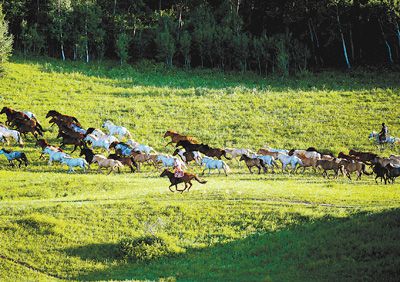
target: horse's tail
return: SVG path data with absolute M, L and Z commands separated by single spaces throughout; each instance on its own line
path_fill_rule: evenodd
M 227 151 L 223 150 L 222 149 L 223 155 L 227 160 L 231 160 L 232 159 L 228 157 L 226 152 Z
M 373 175 L 373 172 L 369 173 L 366 171 L 366 164 L 362 163 L 362 173 L 363 173 L 368 176 Z
M 207 182 L 207 181 L 199 179 L 196 175 L 194 175 L 194 179 L 201 184 L 206 184 Z
M 223 164 L 223 168 L 228 172 L 232 171 L 231 170 L 229 166 L 224 162 L 222 162 Z
M 24 144 L 21 136 L 21 133 L 17 131 L 17 141 L 21 148 L 22 146 L 23 148 Z
M 25 163 L 26 167 L 29 163 L 29 162 L 25 153 L 21 153 L 21 158 Z

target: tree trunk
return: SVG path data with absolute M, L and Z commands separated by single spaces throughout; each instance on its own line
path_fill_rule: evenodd
M 113 11 L 113 15 L 115 15 L 116 11 L 117 0 L 114 0 Z
M 379 19 L 380 30 L 381 28 L 381 33 L 387 49 L 388 57 L 390 64 L 393 64 L 393 60 L 391 48 L 389 43 L 384 32 L 382 23 Z
M 350 36 L 350 42 L 351 56 L 353 63 L 354 61 L 354 56 L 355 58 L 354 51 L 354 46 L 353 37 L 352 30 L 352 26 L 350 26 L 349 34 Z
M 338 25 L 342 43 L 343 51 L 346 63 L 348 69 L 351 69 L 350 61 L 349 61 L 346 44 L 345 42 L 344 35 L 342 29 L 339 15 L 338 6 L 336 8 L 336 17 Z
M 396 36 L 397 34 L 399 49 L 400 47 L 400 31 L 399 24 L 396 22 L 395 26 L 396 24 Z

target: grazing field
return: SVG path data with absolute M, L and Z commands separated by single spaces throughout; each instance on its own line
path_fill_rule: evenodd
M 158 177 L 160 172 L 149 166 L 142 173 L 129 174 L 125 168 L 122 175 L 98 175 L 94 169 L 87 174 L 66 174 L 67 168 L 60 165 L 47 166 L 46 160 L 38 160 L 40 151 L 29 136 L 24 149 L 32 164 L 28 168 L 14 169 L 8 167 L 5 157 L 0 155 L 0 280 L 85 280 L 242 281 L 318 281 L 367 280 L 398 281 L 400 277 L 400 185 L 376 185 L 372 176 L 365 176 L 359 181 L 325 179 L 309 170 L 303 175 L 269 174 L 251 175 L 234 161 L 229 161 L 232 171 L 230 176 L 200 176 L 209 182 L 205 185 L 195 184 L 189 193 L 169 193 L 167 179 Z M 169 129 L 195 136 L 203 142 L 219 147 L 242 147 L 256 149 L 265 145 L 287 149 L 312 147 L 328 149 L 336 153 L 353 148 L 378 152 L 366 137 L 373 130 L 379 130 L 382 120 L 388 124 L 391 135 L 400 136 L 399 73 L 323 73 L 287 79 L 266 79 L 248 74 L 225 74 L 208 71 L 177 71 L 149 65 L 122 68 L 106 62 L 99 64 L 64 63 L 49 59 L 27 60 L 16 58 L 7 65 L 8 74 L 0 79 L 0 105 L 34 112 L 46 129 L 45 138 L 57 145 L 56 128 L 50 128 L 45 116 L 50 108 L 77 117 L 84 127 L 99 127 L 106 118 L 129 128 L 135 140 L 152 146 L 158 151 L 172 154 L 173 147 L 165 148 L 164 132 Z M 400 152 L 398 147 L 378 153 L 385 155 Z M 192 166 L 190 170 L 201 174 L 201 168 Z M 156 241 L 155 245 L 135 243 Z

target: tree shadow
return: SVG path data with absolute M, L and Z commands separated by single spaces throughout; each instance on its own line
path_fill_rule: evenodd
M 253 73 L 223 72 L 219 70 L 201 69 L 184 70 L 175 68 L 168 69 L 159 64 L 151 66 L 129 65 L 122 68 L 118 63 L 111 61 L 101 61 L 88 64 L 70 61 L 63 62 L 52 58 L 38 58 L 32 59 L 19 57 L 15 57 L 11 60 L 16 63 L 32 64 L 38 67 L 40 71 L 50 73 L 80 74 L 84 82 L 88 76 L 97 79 L 99 83 L 113 87 L 130 88 L 137 86 L 170 88 L 177 89 L 196 88 L 195 95 L 203 95 L 208 92 L 204 90 L 215 90 L 237 88 L 244 88 L 250 91 L 254 89 L 281 92 L 286 92 L 291 89 L 306 91 L 327 91 L 331 90 L 342 91 L 367 90 L 379 88 L 388 88 L 399 89 L 398 72 L 385 72 L 371 71 L 355 70 L 350 72 L 328 71 L 317 73 L 309 73 L 299 76 L 284 77 L 272 76 L 266 78 Z M 128 93 L 119 93 L 121 97 L 132 96 Z M 190 95 L 183 91 L 182 95 Z M 145 90 L 142 95 L 148 95 Z M 158 94 L 151 91 L 152 95 Z M 79 80 L 77 75 L 74 79 Z
M 400 281 L 400 244 L 398 240 L 400 232 L 400 209 L 394 209 L 378 213 L 361 213 L 345 218 L 324 217 L 320 220 L 290 227 L 279 231 L 253 235 L 243 239 L 202 249 L 189 249 L 183 254 L 145 262 L 120 262 L 102 270 L 80 274 L 72 279 L 84 281 L 107 280 L 154 280 L 165 279 L 187 281 L 357 281 Z M 90 245 L 66 251 L 71 254 L 77 254 L 83 258 L 104 261 L 108 258 L 115 258 L 119 254 L 111 253 L 117 249 L 112 245 L 106 246 L 103 252 L 103 245 Z
M 95 243 L 97 244 L 92 244 L 81 246 L 65 249 L 63 251 L 70 256 L 80 257 L 83 260 L 91 260 L 101 262 L 105 262 L 112 261 L 118 258 L 114 256 L 117 254 L 117 245 L 109 243 Z

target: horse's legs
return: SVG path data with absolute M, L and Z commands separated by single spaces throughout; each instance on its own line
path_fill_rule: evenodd
M 175 185 L 173 184 L 172 184 L 168 187 L 171 192 L 176 192 L 170 188 Z
M 189 183 L 189 186 L 187 190 L 188 190 L 189 193 L 191 186 L 192 188 L 192 184 L 191 181 L 187 182 Z
M 74 145 L 74 148 L 70 154 L 71 154 L 77 149 L 78 145 Z
M 202 174 L 203 176 L 205 173 L 206 167 L 205 169 L 204 167 Z
M 220 169 L 218 168 L 217 168 L 219 176 L 220 174 Z
M 209 176 L 211 173 L 211 168 L 209 168 Z
M 17 160 L 19 164 L 18 165 L 19 169 L 21 167 L 22 163 L 21 159 L 15 159 Z
M 262 173 L 261 172 L 261 167 L 259 166 L 257 166 L 258 170 L 258 174 Z
M 251 175 L 252 174 L 253 174 L 252 170 L 250 166 L 246 164 Z

